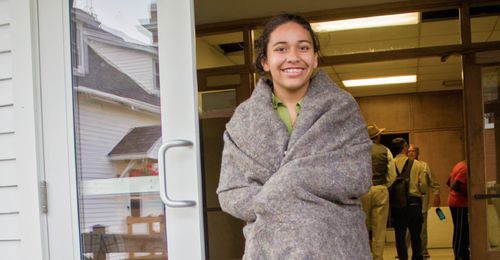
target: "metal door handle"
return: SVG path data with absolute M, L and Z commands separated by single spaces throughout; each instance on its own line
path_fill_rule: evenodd
M 161 199 L 165 205 L 172 208 L 176 208 L 191 207 L 196 205 L 196 201 L 182 200 L 174 200 L 170 199 L 167 193 L 166 184 L 166 174 L 165 159 L 167 150 L 174 147 L 193 147 L 193 142 L 186 140 L 172 140 L 166 142 L 159 147 L 158 158 L 159 171 L 160 191 L 160 195 Z
M 491 194 L 476 194 L 472 197 L 477 200 L 482 199 L 499 198 L 500 198 L 500 194 L 496 194 L 495 193 Z

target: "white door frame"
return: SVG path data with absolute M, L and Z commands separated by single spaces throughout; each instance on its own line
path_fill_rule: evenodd
M 166 156 L 168 193 L 172 199 L 185 200 L 192 200 L 196 202 L 195 207 L 167 209 L 166 217 L 169 259 L 205 259 L 200 158 L 200 152 L 198 122 L 195 52 L 194 13 L 192 0 L 158 0 L 159 23 L 160 70 L 162 110 L 163 140 L 184 139 L 193 142 L 192 148 L 172 148 Z M 47 216 L 48 234 L 48 259 L 80 259 L 80 246 L 76 178 L 73 109 L 73 99 L 71 74 L 70 26 L 69 5 L 68 0 L 38 0 L 39 59 L 42 119 L 43 160 L 45 177 L 48 185 L 48 212 Z
M 157 2 L 158 8 L 158 23 L 161 99 L 161 113 L 163 143 L 167 143 L 171 140 L 186 140 L 192 142 L 193 146 L 189 149 L 181 148 L 172 148 L 165 158 L 167 186 L 168 194 L 175 200 L 188 200 L 195 201 L 195 206 L 184 208 L 166 208 L 166 225 L 168 241 L 168 259 L 205 259 L 205 250 L 203 220 L 203 208 L 199 133 L 197 95 L 197 86 L 194 11 L 194 4 L 192 0 L 161 0 Z
M 40 93 L 41 99 L 42 121 L 43 159 L 45 179 L 47 183 L 47 197 L 48 211 L 47 215 L 48 259 L 80 259 L 80 240 L 79 235 L 75 156 L 73 117 L 73 100 L 71 87 L 71 65 L 69 0 L 38 0 L 39 60 Z

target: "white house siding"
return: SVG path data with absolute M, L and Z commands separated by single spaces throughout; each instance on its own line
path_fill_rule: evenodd
M 19 207 L 17 198 L 18 188 L 15 172 L 16 161 L 15 148 L 14 115 L 14 106 L 12 84 L 12 64 L 11 41 L 10 27 L 9 4 L 8 0 L 0 0 L 0 253 L 0 258 L 5 259 L 18 259 L 20 251 L 19 220 Z
M 80 97 L 78 108 L 78 122 L 77 133 L 79 137 L 79 148 L 77 154 L 79 165 L 79 179 L 84 180 L 108 178 L 116 178 L 117 172 L 107 155 L 112 149 L 124 136 L 133 127 L 155 125 L 161 124 L 159 116 L 148 113 L 143 113 L 130 110 L 123 106 L 105 103 L 104 102 Z M 81 226 L 81 232 L 87 232 L 91 230 L 93 226 L 97 224 L 107 226 L 106 232 L 113 233 L 122 233 L 126 231 L 125 220 L 126 216 L 130 215 L 129 206 L 130 199 L 128 195 L 102 195 L 98 196 L 86 196 L 84 200 L 80 202 L 80 208 L 84 218 L 80 220 Z
M 159 91 L 155 86 L 154 77 L 151 76 L 154 75 L 154 54 L 148 53 L 143 51 L 115 46 L 108 44 L 93 41 L 87 44 L 93 47 L 96 52 L 115 66 L 121 71 L 129 76 L 148 92 L 151 93 L 158 93 Z

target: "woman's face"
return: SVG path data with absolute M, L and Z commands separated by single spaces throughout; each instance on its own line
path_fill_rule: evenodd
M 317 66 L 317 55 L 314 51 L 313 40 L 309 32 L 300 25 L 294 22 L 288 22 L 277 27 L 270 35 L 267 50 L 267 57 L 262 60 L 262 65 L 265 71 L 271 74 L 273 82 L 273 87 L 282 91 L 289 92 L 295 92 L 299 90 L 307 89 L 311 75 Z

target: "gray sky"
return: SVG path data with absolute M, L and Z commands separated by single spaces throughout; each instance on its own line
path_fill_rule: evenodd
M 151 2 L 157 2 L 154 0 L 74 0 L 74 7 L 84 10 L 88 12 L 92 10 L 100 22 L 105 25 L 103 29 L 107 27 L 123 32 L 129 37 L 145 44 L 151 44 L 151 39 L 136 28 L 140 25 L 142 20 L 146 20 L 149 19 L 149 11 Z

